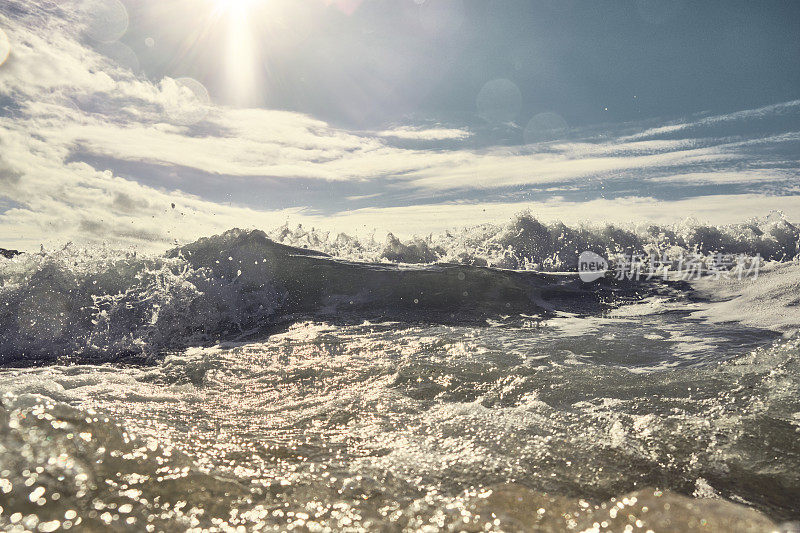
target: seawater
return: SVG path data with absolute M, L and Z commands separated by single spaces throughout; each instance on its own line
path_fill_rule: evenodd
M 796 336 L 797 235 L 785 220 L 740 227 L 629 233 L 625 243 L 614 229 L 580 233 L 587 248 L 604 253 L 660 244 L 649 237 L 675 233 L 668 245 L 709 253 L 734 249 L 769 258 L 759 279 L 732 282 L 608 281 L 588 284 L 543 270 L 568 270 L 568 245 L 557 246 L 564 229 L 521 217 L 492 233 L 482 228 L 483 251 L 462 256 L 462 243 L 446 249 L 444 237 L 375 246 L 342 236 L 316 237 L 319 251 L 339 247 L 338 259 L 311 250 L 308 231 L 279 229 L 280 235 L 236 230 L 151 257 L 90 248 L 23 256 L 1 263 L 0 380 L 0 524 L 5 530 L 156 531 L 626 531 L 788 531 L 800 516 L 800 338 Z M 706 250 L 685 235 L 717 235 Z M 433 256 L 394 257 L 426 251 Z

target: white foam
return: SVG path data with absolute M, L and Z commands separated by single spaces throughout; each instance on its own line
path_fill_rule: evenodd
M 703 304 L 700 309 L 692 313 L 692 317 L 705 319 L 716 323 L 735 322 L 745 325 L 773 330 L 787 334 L 800 329 L 800 263 L 796 262 L 788 263 L 769 262 L 762 268 L 757 277 L 749 277 L 742 279 L 720 279 L 706 278 L 692 282 L 692 286 L 703 296 L 712 299 L 712 303 Z

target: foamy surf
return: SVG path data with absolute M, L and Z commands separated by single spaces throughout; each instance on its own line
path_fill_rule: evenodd
M 285 228 L 270 232 L 234 230 L 154 255 L 70 247 L 50 253 L 26 254 L 1 262 L 3 307 L 0 317 L 2 414 L 0 421 L 0 502 L 2 527 L 33 530 L 284 530 L 618 531 L 630 526 L 644 530 L 787 531 L 798 517 L 797 433 L 800 429 L 800 373 L 796 333 L 797 229 L 780 218 L 737 227 L 685 230 L 678 227 L 626 232 L 613 228 L 546 226 L 523 214 L 499 229 L 478 228 L 403 243 L 391 237 L 384 243 Z M 709 259 L 721 253 L 764 254 L 757 278 L 723 278 L 703 270 L 697 279 L 664 278 L 580 280 L 576 256 L 585 248 L 602 257 L 659 250 L 674 257 L 690 252 Z M 476 252 L 463 256 L 464 241 Z
M 667 278 L 638 283 L 606 279 L 589 286 L 575 276 L 580 252 L 588 250 L 606 257 L 622 254 L 644 256 L 656 251 L 669 259 L 692 253 L 708 259 L 724 252 L 786 263 L 799 255 L 800 229 L 780 218 L 721 228 L 705 226 L 647 227 L 636 233 L 611 226 L 570 228 L 562 224 L 545 225 L 524 213 L 502 227 L 484 226 L 403 242 L 390 235 L 384 245 L 351 237 L 283 227 L 270 233 L 235 230 L 187 244 L 160 256 L 71 247 L 48 253 L 23 255 L 0 263 L 0 292 L 6 304 L 0 315 L 0 355 L 5 363 L 82 358 L 101 362 L 129 358 L 147 359 L 169 350 L 247 337 L 302 317 L 327 315 L 348 316 L 350 320 L 396 318 L 457 321 L 470 319 L 481 321 L 524 314 L 545 316 L 560 312 L 594 316 L 623 302 L 683 291 Z M 795 279 L 791 266 L 780 279 Z M 549 275 L 549 271 L 573 271 L 573 275 Z M 792 295 L 791 285 L 776 289 Z

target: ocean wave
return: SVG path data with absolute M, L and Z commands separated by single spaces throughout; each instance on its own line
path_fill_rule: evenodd
M 739 254 L 771 261 L 788 261 L 797 258 L 800 253 L 800 229 L 777 212 L 739 224 L 720 226 L 702 224 L 692 220 L 670 225 L 651 224 L 624 228 L 611 224 L 570 227 L 560 222 L 543 223 L 529 212 L 521 212 L 506 224 L 484 224 L 460 230 L 402 240 L 390 233 L 384 242 L 374 238 L 358 239 L 348 235 L 299 226 L 292 227 L 285 225 L 268 233 L 269 237 L 279 243 L 322 251 L 332 256 L 361 261 L 388 261 L 414 264 L 443 262 L 511 269 L 546 271 L 576 271 L 579 256 L 582 251 L 592 251 L 603 256 L 665 254 L 674 257 L 692 254 L 711 256 L 718 254 Z
M 307 323 L 283 339 L 231 349 L 207 348 L 171 360 L 176 368 L 125 369 L 57 367 L 9 372 L 2 382 L 17 390 L 0 398 L 0 502 L 0 529 L 47 530 L 65 525 L 82 531 L 141 530 L 146 523 L 161 531 L 185 531 L 191 527 L 283 531 L 296 528 L 346 530 L 589 531 L 596 522 L 613 531 L 641 522 L 641 529 L 692 531 L 702 523 L 707 531 L 774 531 L 778 520 L 797 519 L 797 455 L 792 452 L 798 427 L 798 338 L 789 339 L 712 366 L 635 376 L 616 368 L 536 366 L 475 350 L 460 359 L 437 357 L 447 344 L 466 337 L 456 332 L 450 339 L 417 334 L 416 357 L 400 358 L 390 355 L 397 338 L 379 331 L 355 333 Z M 154 380 L 152 375 L 185 371 L 187 379 Z M 205 378 L 194 380 L 198 365 L 211 370 Z M 39 381 L 54 384 L 29 393 Z
M 135 253 L 119 254 L 102 250 L 81 250 L 68 247 L 55 253 L 42 255 L 27 255 L 3 265 L 1 294 L 5 304 L 0 312 L 0 363 L 26 364 L 75 357 L 106 362 L 121 359 L 152 356 L 155 352 L 209 342 L 222 336 L 234 336 L 253 324 L 268 320 L 285 296 L 266 281 L 254 287 L 244 286 L 223 272 L 193 267 L 183 259 L 166 257 L 138 258 Z
M 547 271 L 576 271 L 578 255 L 587 249 L 611 258 L 612 254 L 683 253 L 735 253 L 781 261 L 798 258 L 800 229 L 780 217 L 737 226 L 717 227 L 686 224 L 675 227 L 650 226 L 633 232 L 613 226 L 571 228 L 559 223 L 546 225 L 525 212 L 503 226 L 482 226 L 403 242 L 390 234 L 386 243 L 284 226 L 271 232 L 234 230 L 173 249 L 162 256 L 141 256 L 132 251 L 120 252 L 103 248 L 81 249 L 70 245 L 52 253 L 26 254 L 0 262 L 0 364 L 26 365 L 55 360 L 146 361 L 166 351 L 260 334 L 296 316 L 331 316 L 387 319 L 404 315 L 434 321 L 545 314 L 558 311 L 591 314 L 642 293 L 642 288 L 611 280 L 585 286 L 574 276 L 554 275 Z M 650 285 L 648 291 L 663 290 Z

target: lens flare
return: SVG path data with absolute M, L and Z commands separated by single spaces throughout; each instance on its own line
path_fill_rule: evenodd
M 91 13 L 86 30 L 87 36 L 96 42 L 109 43 L 119 40 L 127 31 L 129 26 L 129 18 L 128 13 L 124 5 L 118 0 L 98 0 L 90 4 L 91 8 Z
M 252 104 L 255 97 L 257 81 L 257 72 L 260 67 L 257 52 L 257 43 L 247 17 L 247 12 L 243 9 L 235 9 L 229 15 L 228 28 L 226 70 L 229 97 L 232 102 L 238 105 Z
M 176 79 L 165 78 L 161 83 L 161 87 L 166 97 L 165 111 L 173 123 L 186 126 L 192 125 L 202 120 L 207 116 L 211 102 L 210 96 L 204 85 L 193 78 L 184 77 Z
M 4 31 L 0 27 L 0 67 L 4 64 L 8 58 L 10 54 L 11 48 L 10 42 L 7 36 Z
M 546 112 L 535 115 L 528 123 L 523 132 L 523 139 L 526 144 L 549 141 L 557 139 L 567 131 L 568 125 L 566 121 L 559 115 L 553 112 Z
M 507 79 L 502 78 L 493 80 L 488 82 L 483 86 L 476 99 L 476 104 L 479 116 L 480 116 L 490 123 L 509 123 L 515 120 L 520 111 L 522 103 L 522 98 L 521 91 L 515 83 Z
M 213 0 L 213 2 L 218 11 L 242 10 L 251 7 L 259 1 L 257 0 Z
M 93 48 L 111 60 L 114 65 L 130 71 L 135 74 L 139 73 L 141 66 L 137 55 L 133 50 L 122 42 L 117 41 L 110 43 L 100 43 Z
M 262 0 L 212 0 L 217 21 L 225 27 L 225 67 L 223 71 L 226 79 L 225 96 L 227 101 L 238 106 L 250 105 L 256 103 L 258 76 L 260 65 L 257 40 L 252 27 L 252 19 L 259 15 L 253 11 Z

